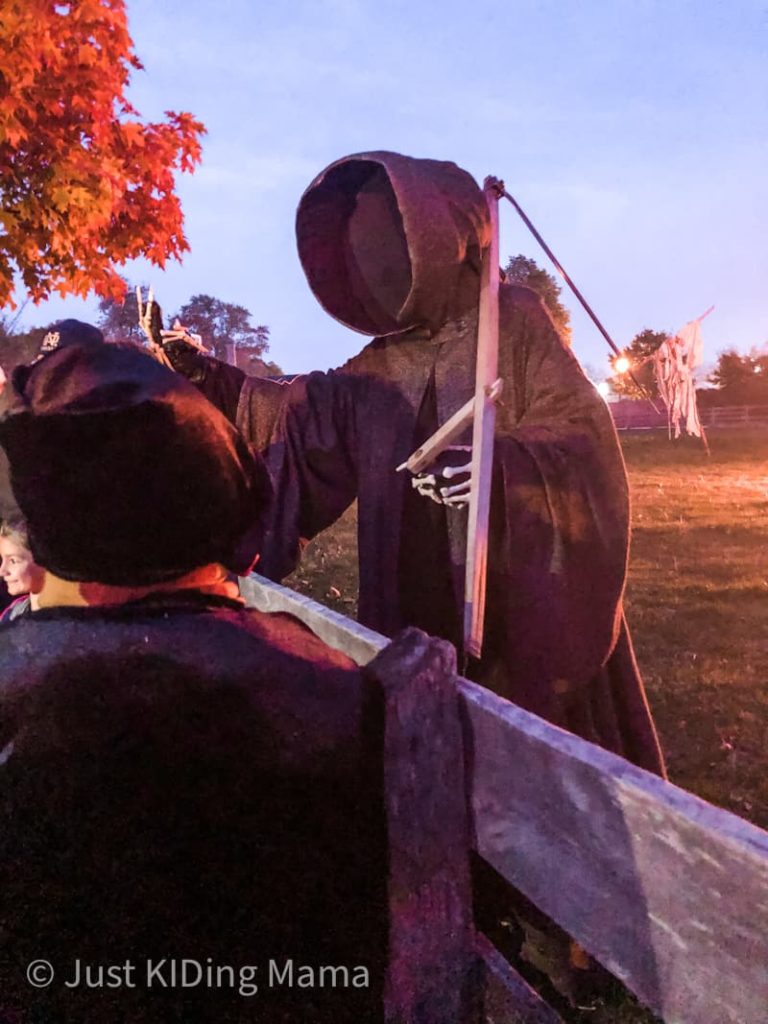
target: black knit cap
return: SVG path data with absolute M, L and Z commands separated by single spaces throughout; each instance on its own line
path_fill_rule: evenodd
M 105 343 L 102 332 L 93 325 L 74 319 L 65 319 L 53 325 L 43 340 L 41 352 L 45 353 L 73 345 L 97 345 Z
M 129 586 L 142 586 L 171 579 L 210 562 L 220 562 L 233 572 L 246 573 L 257 555 L 271 492 L 266 466 L 223 415 L 190 383 L 134 346 L 85 343 L 60 346 L 31 366 L 14 371 L 12 404 L 0 425 L 0 440 L 9 458 L 14 495 L 28 524 L 30 545 L 35 561 L 63 579 Z

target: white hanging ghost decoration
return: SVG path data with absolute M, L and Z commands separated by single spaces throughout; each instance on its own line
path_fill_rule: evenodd
M 702 343 L 700 323 L 710 310 L 701 317 L 689 322 L 673 337 L 668 337 L 654 354 L 654 371 L 660 395 L 667 409 L 670 437 L 674 428 L 674 438 L 679 438 L 683 429 L 691 436 L 704 437 L 698 413 L 694 372 L 702 362 Z

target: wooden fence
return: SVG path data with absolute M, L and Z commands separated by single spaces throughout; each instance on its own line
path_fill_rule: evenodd
M 713 427 L 726 426 L 768 426 L 768 406 L 734 406 L 712 407 L 700 411 L 702 420 L 705 426 Z
M 650 402 L 641 400 L 633 401 L 624 400 L 607 403 L 618 430 L 632 430 L 667 429 L 667 416 L 663 405 L 657 400 L 655 409 Z M 700 419 L 705 428 L 732 427 L 768 427 L 768 405 L 745 405 L 741 406 L 699 407 Z
M 556 1024 L 560 1019 L 472 923 L 468 858 L 470 848 L 574 938 L 668 1024 L 768 1024 L 768 833 L 550 724 L 454 674 L 451 647 L 411 629 L 391 643 L 387 639 L 287 589 L 253 576 L 241 583 L 248 604 L 266 611 L 288 611 L 302 619 L 324 640 L 376 674 L 385 692 L 385 780 L 390 848 L 390 957 L 385 996 L 386 1024 Z

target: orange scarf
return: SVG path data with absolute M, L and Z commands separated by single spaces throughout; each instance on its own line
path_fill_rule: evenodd
M 47 571 L 42 589 L 39 594 L 39 607 L 120 605 L 140 599 L 151 594 L 190 590 L 239 600 L 239 589 L 237 583 L 231 581 L 225 568 L 220 563 L 209 563 L 173 580 L 139 587 L 116 586 L 95 582 L 77 582 L 63 580 Z

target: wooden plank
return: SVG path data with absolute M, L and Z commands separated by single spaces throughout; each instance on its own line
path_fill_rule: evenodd
M 510 965 L 507 961 L 483 935 L 477 935 L 476 947 L 481 958 L 484 971 L 483 990 L 483 1011 L 485 1024 L 563 1024 L 562 1019 Z
M 404 463 L 397 467 L 398 472 L 406 469 L 413 474 L 417 474 L 428 468 L 433 461 L 448 447 L 459 438 L 469 424 L 474 419 L 475 401 L 474 397 L 463 406 L 414 451 Z M 490 401 L 497 402 L 503 390 L 503 378 L 497 378 L 490 387 L 488 394 Z
M 439 428 L 397 468 L 398 472 L 406 469 L 413 474 L 419 473 L 426 469 L 436 457 L 440 454 L 460 436 L 473 419 L 474 415 L 474 398 L 470 399 Z
M 465 725 L 465 744 L 472 767 L 472 800 L 476 849 L 504 877 L 571 934 L 669 1024 L 768 1024 L 768 834 L 733 815 L 721 810 L 599 748 L 553 726 L 464 679 L 458 684 Z M 334 646 L 367 661 L 387 640 L 311 602 L 314 619 L 333 615 Z M 293 613 L 303 616 L 307 600 L 294 595 Z
M 552 726 L 466 681 L 461 688 L 466 706 L 473 763 L 472 790 L 477 850 L 497 871 L 563 927 L 669 1024 L 765 1024 L 768 1019 L 768 834 L 601 749 Z
M 294 615 L 307 624 L 318 636 L 332 647 L 345 653 L 360 666 L 366 664 L 390 642 L 387 638 L 324 606 L 315 601 L 288 588 L 253 573 L 248 577 L 243 577 L 239 580 L 241 594 L 249 606 L 265 612 L 286 612 Z
M 484 188 L 491 228 L 490 242 L 483 259 L 481 276 L 472 444 L 471 487 L 468 513 L 463 635 L 464 653 L 480 659 L 482 652 L 485 606 L 488 535 L 496 408 L 491 392 L 498 373 L 499 309 L 499 184 L 495 178 L 486 178 Z
M 429 637 L 415 628 L 404 631 L 371 662 L 367 669 L 380 684 L 384 695 L 384 779 L 389 855 L 388 893 L 389 909 L 389 958 L 384 990 L 385 1024 L 479 1024 L 478 961 L 475 950 L 470 869 L 470 833 L 454 646 Z

